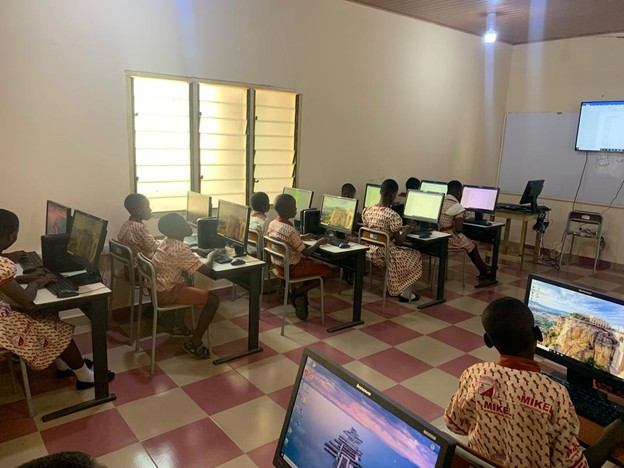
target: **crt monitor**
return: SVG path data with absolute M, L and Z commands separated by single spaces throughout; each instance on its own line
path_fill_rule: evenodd
M 541 179 L 542 180 L 532 180 L 528 181 L 520 200 L 520 204 L 530 204 L 533 212 L 537 212 L 537 200 L 542 191 L 545 180 Z
M 407 196 L 405 206 L 403 213 L 403 217 L 411 220 L 434 224 L 438 223 L 441 210 L 445 195 L 441 193 L 417 191 L 418 190 L 409 190 Z
M 381 186 L 378 184 L 367 183 L 366 185 L 364 201 L 364 208 L 374 205 L 378 204 L 381 196 L 380 192 Z
M 296 203 L 297 213 L 294 219 L 298 221 L 300 220 L 300 212 L 304 210 L 309 209 L 311 206 L 313 195 L 313 191 L 306 190 L 290 187 L 284 187 L 283 193 L 291 195 L 295 199 Z
M 570 383 L 590 387 L 593 379 L 619 389 L 624 389 L 624 301 L 583 287 L 532 274 L 528 279 L 525 297 L 525 302 L 534 314 L 536 325 L 540 327 L 543 337 L 536 350 L 537 354 L 563 365 L 568 369 L 567 378 Z
M 624 101 L 610 101 L 582 102 L 580 108 L 575 147 L 575 151 L 614 152 L 624 153 Z
M 74 210 L 73 219 L 69 233 L 67 244 L 67 254 L 72 260 L 81 265 L 87 270 L 87 274 L 81 278 L 72 277 L 72 280 L 83 280 L 83 284 L 99 281 L 99 260 L 105 241 L 108 221 L 78 210 Z M 89 276 L 93 277 L 91 282 Z
M 476 186 L 472 185 L 465 185 L 463 189 L 461 201 L 462 206 L 467 210 L 474 211 L 476 220 L 477 219 L 482 221 L 484 213 L 494 213 L 499 194 L 499 188 L 497 187 Z
M 224 200 L 219 200 L 218 208 L 217 227 L 217 235 L 221 236 L 226 242 L 234 247 L 238 256 L 244 255 L 246 251 L 246 247 L 248 232 L 250 210 L 249 206 L 241 205 Z
M 401 406 L 386 397 L 380 392 L 321 354 L 306 348 L 303 354 L 282 429 L 272 463 L 278 467 L 414 467 L 449 467 L 455 448 L 455 443 L 453 439 Z
M 45 235 L 61 234 L 65 234 L 68 232 L 69 224 L 71 221 L 71 209 L 65 206 L 48 199 L 46 209 L 46 224 Z
M 191 191 L 187 192 L 187 204 L 186 221 L 196 227 L 198 218 L 210 217 L 211 197 L 206 195 Z
M 320 224 L 323 229 L 328 230 L 336 231 L 344 233 L 351 233 L 356 216 L 358 200 L 331 195 L 323 195 L 323 198 L 320 213 Z
M 447 186 L 448 184 L 444 182 L 424 180 L 422 182 L 419 190 L 426 192 L 434 192 L 441 193 L 447 195 Z

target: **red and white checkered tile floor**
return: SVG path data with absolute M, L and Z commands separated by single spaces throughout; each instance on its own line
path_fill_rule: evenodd
M 281 298 L 271 295 L 264 296 L 260 327 L 261 353 L 220 366 L 193 358 L 181 350 L 182 339 L 159 335 L 156 374 L 150 377 L 148 355 L 144 352 L 136 353 L 126 344 L 127 320 L 117 314 L 108 336 L 109 367 L 118 374 L 110 387 L 118 398 L 113 402 L 47 423 L 41 421 L 42 414 L 90 397 L 89 391 L 77 392 L 73 386 L 73 378 L 56 379 L 54 369 L 29 373 L 38 417 L 29 418 L 22 394 L 12 393 L 5 363 L 0 363 L 0 466 L 9 467 L 46 454 L 64 450 L 78 450 L 88 452 L 110 467 L 197 467 L 218 466 L 239 467 L 269 467 L 303 348 L 309 346 L 323 353 L 428 421 L 439 424 L 447 401 L 456 388 L 458 377 L 465 368 L 479 361 L 497 359 L 496 353 L 484 346 L 479 316 L 488 301 L 507 295 L 523 298 L 527 273 L 537 272 L 582 284 L 588 287 L 620 295 L 624 294 L 624 272 L 609 269 L 592 276 L 591 269 L 574 264 L 559 270 L 529 263 L 522 272 L 512 265 L 503 265 L 499 272 L 499 286 L 481 290 L 472 288 L 472 266 L 468 267 L 465 288 L 460 281 L 461 265 L 451 260 L 445 303 L 422 311 L 389 297 L 385 311 L 381 310 L 381 287 L 377 281 L 372 291 L 365 285 L 362 313 L 365 325 L 329 335 L 327 327 L 347 319 L 351 313 L 350 290 L 337 295 L 337 281 L 328 282 L 325 302 L 326 322 L 322 326 L 316 307 L 318 301 L 311 297 L 310 319 L 305 322 L 297 321 L 291 308 L 285 337 L 280 336 Z M 219 312 L 211 328 L 210 337 L 213 355 L 222 356 L 245 348 L 248 299 L 243 296 L 234 301 L 224 296 Z M 89 332 L 75 335 L 79 346 L 84 354 L 91 353 Z M 420 296 L 431 297 L 431 290 L 421 281 Z M 144 350 L 150 349 L 147 338 L 141 343 Z

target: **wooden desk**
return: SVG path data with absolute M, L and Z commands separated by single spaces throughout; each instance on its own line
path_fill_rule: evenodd
M 505 224 L 504 236 L 502 243 L 502 253 L 501 258 L 519 263 L 521 269 L 523 265 L 528 224 L 529 220 L 533 224 L 538 220 L 538 213 L 530 213 L 507 210 L 497 209 L 494 216 L 506 219 Z M 508 255 L 508 246 L 511 223 L 512 220 L 522 221 L 519 252 L 518 255 Z M 542 234 L 537 230 L 535 238 L 534 259 L 537 263 L 540 254 Z
M 429 237 L 423 239 L 416 235 L 409 234 L 406 239 L 406 246 L 410 246 L 418 251 L 438 258 L 439 260 L 436 295 L 435 299 L 426 303 L 417 306 L 418 309 L 422 309 L 445 302 L 445 289 L 446 273 L 448 261 L 448 241 L 451 236 L 451 233 L 437 231 L 433 231 Z

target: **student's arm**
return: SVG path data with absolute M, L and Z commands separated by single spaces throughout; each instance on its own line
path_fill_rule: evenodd
M 3 293 L 20 306 L 25 306 L 31 304 L 36 297 L 38 289 L 56 280 L 55 276 L 51 274 L 47 274 L 35 280 L 30 282 L 26 288 L 24 288 L 14 279 L 0 285 L 0 291 Z
M 457 234 L 461 234 L 463 231 L 463 226 L 464 220 L 463 216 L 458 216 L 454 218 L 454 224 L 453 229 Z
M 328 243 L 328 242 L 327 238 L 323 237 L 315 242 L 314 244 L 308 247 L 304 248 L 304 249 L 301 253 L 306 257 L 311 255 L 322 245 L 324 245 Z
M 26 252 L 22 250 L 18 250 L 20 251 L 16 251 L 7 253 L 2 253 L 1 255 L 15 263 L 18 263 L 21 258 L 25 255 L 26 255 Z
M 414 228 L 414 224 L 410 223 L 409 225 L 405 226 L 402 230 L 398 231 L 392 233 L 392 238 L 394 241 L 396 245 L 401 245 L 405 240 L 407 236 L 408 235 L 412 232 Z
M 616 448 L 624 445 L 624 421 L 620 419 L 617 419 L 607 426 L 603 431 L 602 435 L 596 443 L 584 451 L 584 455 L 590 468 L 601 467 L 607 460 L 610 455 Z

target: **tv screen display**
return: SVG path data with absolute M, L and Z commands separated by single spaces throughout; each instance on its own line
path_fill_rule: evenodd
M 576 151 L 609 152 L 624 152 L 624 101 L 601 101 L 597 102 L 582 102 L 580 108 L 575 147 Z

